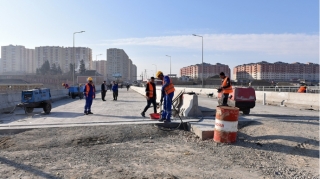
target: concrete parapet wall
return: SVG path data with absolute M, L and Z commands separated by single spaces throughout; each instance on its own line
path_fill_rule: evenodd
M 1 100 L 0 107 L 0 113 L 7 112 L 11 112 L 18 103 L 21 103 L 21 92 L 18 92 L 14 93 L 0 94 L 0 102 Z M 68 90 L 66 89 L 62 89 L 58 90 L 50 90 L 52 100 L 58 100 L 64 98 L 68 96 Z
M 319 110 L 319 94 L 309 93 L 303 93 L 283 92 L 272 92 L 260 91 L 256 91 L 256 96 L 257 102 L 262 103 L 264 98 L 264 94 L 266 95 L 266 99 L 265 103 L 267 104 L 276 105 L 281 105 L 289 107 L 302 108 L 310 108 L 315 110 Z
M 262 103 L 264 96 L 264 92 L 266 95 L 266 102 L 267 104 L 276 105 L 281 105 L 289 107 L 300 108 L 310 108 L 315 110 L 319 110 L 319 100 L 320 94 L 312 93 L 305 93 L 283 92 L 278 92 L 260 91 L 256 91 L 256 99 L 258 103 Z M 175 95 L 177 95 L 181 90 L 185 90 L 185 92 L 194 92 L 201 95 L 205 95 L 211 93 L 213 93 L 215 98 L 217 95 L 217 90 L 215 89 L 196 88 L 192 88 L 174 87 L 176 88 Z M 140 91 L 139 93 L 145 95 L 145 91 L 144 93 L 145 88 L 139 87 L 131 87 L 134 88 Z M 157 90 L 157 101 L 159 101 L 160 100 L 160 87 L 156 87 L 159 88 L 159 90 Z

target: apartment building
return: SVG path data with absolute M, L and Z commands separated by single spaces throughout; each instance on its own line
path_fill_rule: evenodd
M 77 72 L 80 68 L 80 61 L 84 59 L 86 69 L 90 70 L 92 67 L 92 51 L 90 48 L 84 47 L 74 47 L 76 48 L 70 47 L 48 46 L 42 46 L 40 47 L 36 47 L 35 50 L 35 67 L 34 72 L 38 68 L 40 68 L 45 61 L 49 61 L 50 65 L 55 64 L 61 68 L 64 73 L 69 72 L 70 70 L 70 65 L 71 63 L 75 63 L 75 69 Z
M 29 72 L 32 67 L 32 62 L 34 53 L 34 49 L 28 49 L 23 46 L 19 45 L 9 45 L 7 46 L 2 46 L 1 49 L 1 62 L 0 73 L 5 74 L 24 74 Z
M 134 64 L 132 64 L 131 69 L 131 82 L 136 81 L 137 81 L 137 66 Z
M 33 70 L 35 66 L 35 50 L 33 49 L 26 49 L 25 52 L 26 58 L 25 62 L 26 61 L 25 65 L 26 71 L 26 73 L 31 74 L 35 72 L 34 70 L 33 72 Z
M 310 81 L 319 81 L 319 64 L 311 63 L 304 63 L 306 64 L 296 62 L 294 63 L 287 63 L 281 62 L 269 63 L 265 61 L 261 61 L 263 62 L 254 63 L 239 65 L 233 68 L 233 73 L 234 79 L 243 81 L 258 80 L 282 81 L 293 81 L 297 80 L 302 79 Z
M 124 81 L 126 81 L 130 82 L 134 81 L 134 76 L 138 76 L 136 74 L 136 68 L 133 67 L 132 61 L 123 49 L 111 48 L 109 49 L 107 49 L 107 75 L 114 78 L 112 79 L 114 79 L 118 78 Z
M 223 72 L 227 75 L 225 76 L 230 76 L 230 69 L 228 65 L 220 64 L 222 63 L 217 63 L 213 65 L 208 63 L 203 63 L 203 73 L 202 70 L 202 64 L 197 64 L 184 67 L 180 69 L 180 76 L 189 76 L 189 77 L 194 79 L 197 78 L 201 78 L 203 74 L 203 78 L 207 78 L 212 76 L 219 75 L 220 72 Z
M 110 78 L 109 77 L 107 74 L 107 61 L 105 60 L 99 60 L 97 61 L 93 61 L 92 64 L 92 69 L 97 71 L 98 73 L 102 75 L 106 78 L 109 79 L 111 79 L 111 75 Z

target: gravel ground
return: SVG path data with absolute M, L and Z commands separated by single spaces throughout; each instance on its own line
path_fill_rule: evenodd
M 11 135 L 0 135 L 0 178 L 98 178 L 164 178 L 168 179 L 181 178 L 313 178 L 319 178 L 319 120 L 272 121 L 265 120 L 240 126 L 237 143 L 231 144 L 218 144 L 211 140 L 201 141 L 192 133 L 185 131 L 163 131 L 152 125 L 128 125 L 60 128 L 34 129 Z

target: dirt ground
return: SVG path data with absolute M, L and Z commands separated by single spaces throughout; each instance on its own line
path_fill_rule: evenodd
M 73 179 L 88 178 L 164 178 L 168 179 L 181 178 L 255 178 L 319 178 L 319 120 L 314 118 L 309 120 L 300 120 L 290 121 L 262 120 L 258 122 L 251 122 L 239 127 L 237 143 L 231 144 L 218 144 L 211 140 L 201 141 L 191 132 L 175 130 L 171 131 L 161 130 L 153 125 L 130 125 L 60 128 L 35 129 L 9 135 L 5 134 L 0 135 L 0 178 L 69 178 Z

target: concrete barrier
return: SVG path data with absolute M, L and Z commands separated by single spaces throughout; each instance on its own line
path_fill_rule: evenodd
M 303 93 L 283 92 L 274 92 L 260 91 L 256 91 L 256 102 L 263 104 L 264 93 L 266 97 L 265 102 L 265 103 L 271 105 L 285 106 L 289 107 L 300 108 L 306 108 L 310 109 L 319 110 L 319 94 L 311 93 Z
M 304 93 L 284 92 L 280 92 L 260 91 L 256 91 L 256 102 L 262 104 L 264 96 L 265 93 L 266 95 L 266 104 L 273 105 L 284 106 L 298 108 L 306 108 L 315 110 L 319 110 L 319 100 L 320 94 L 312 93 Z M 191 88 L 175 87 L 176 91 L 175 90 L 175 95 L 179 93 L 179 91 L 183 90 L 186 92 L 195 92 L 196 94 L 205 95 L 212 93 L 214 94 L 213 97 L 217 97 L 217 90 L 215 89 L 195 88 Z M 133 87 L 140 91 L 139 93 L 144 95 L 145 93 L 144 91 L 145 89 L 141 87 Z M 157 90 L 157 101 L 161 100 L 160 99 L 160 88 L 158 85 Z
M 21 92 L 18 92 L 14 93 L 0 94 L 0 102 L 1 100 L 0 107 L 0 113 L 7 112 L 12 112 L 17 104 L 20 103 L 21 103 Z M 66 89 L 61 89 L 59 90 L 50 90 L 51 95 L 51 99 L 54 101 L 64 98 L 68 97 L 68 90 Z

